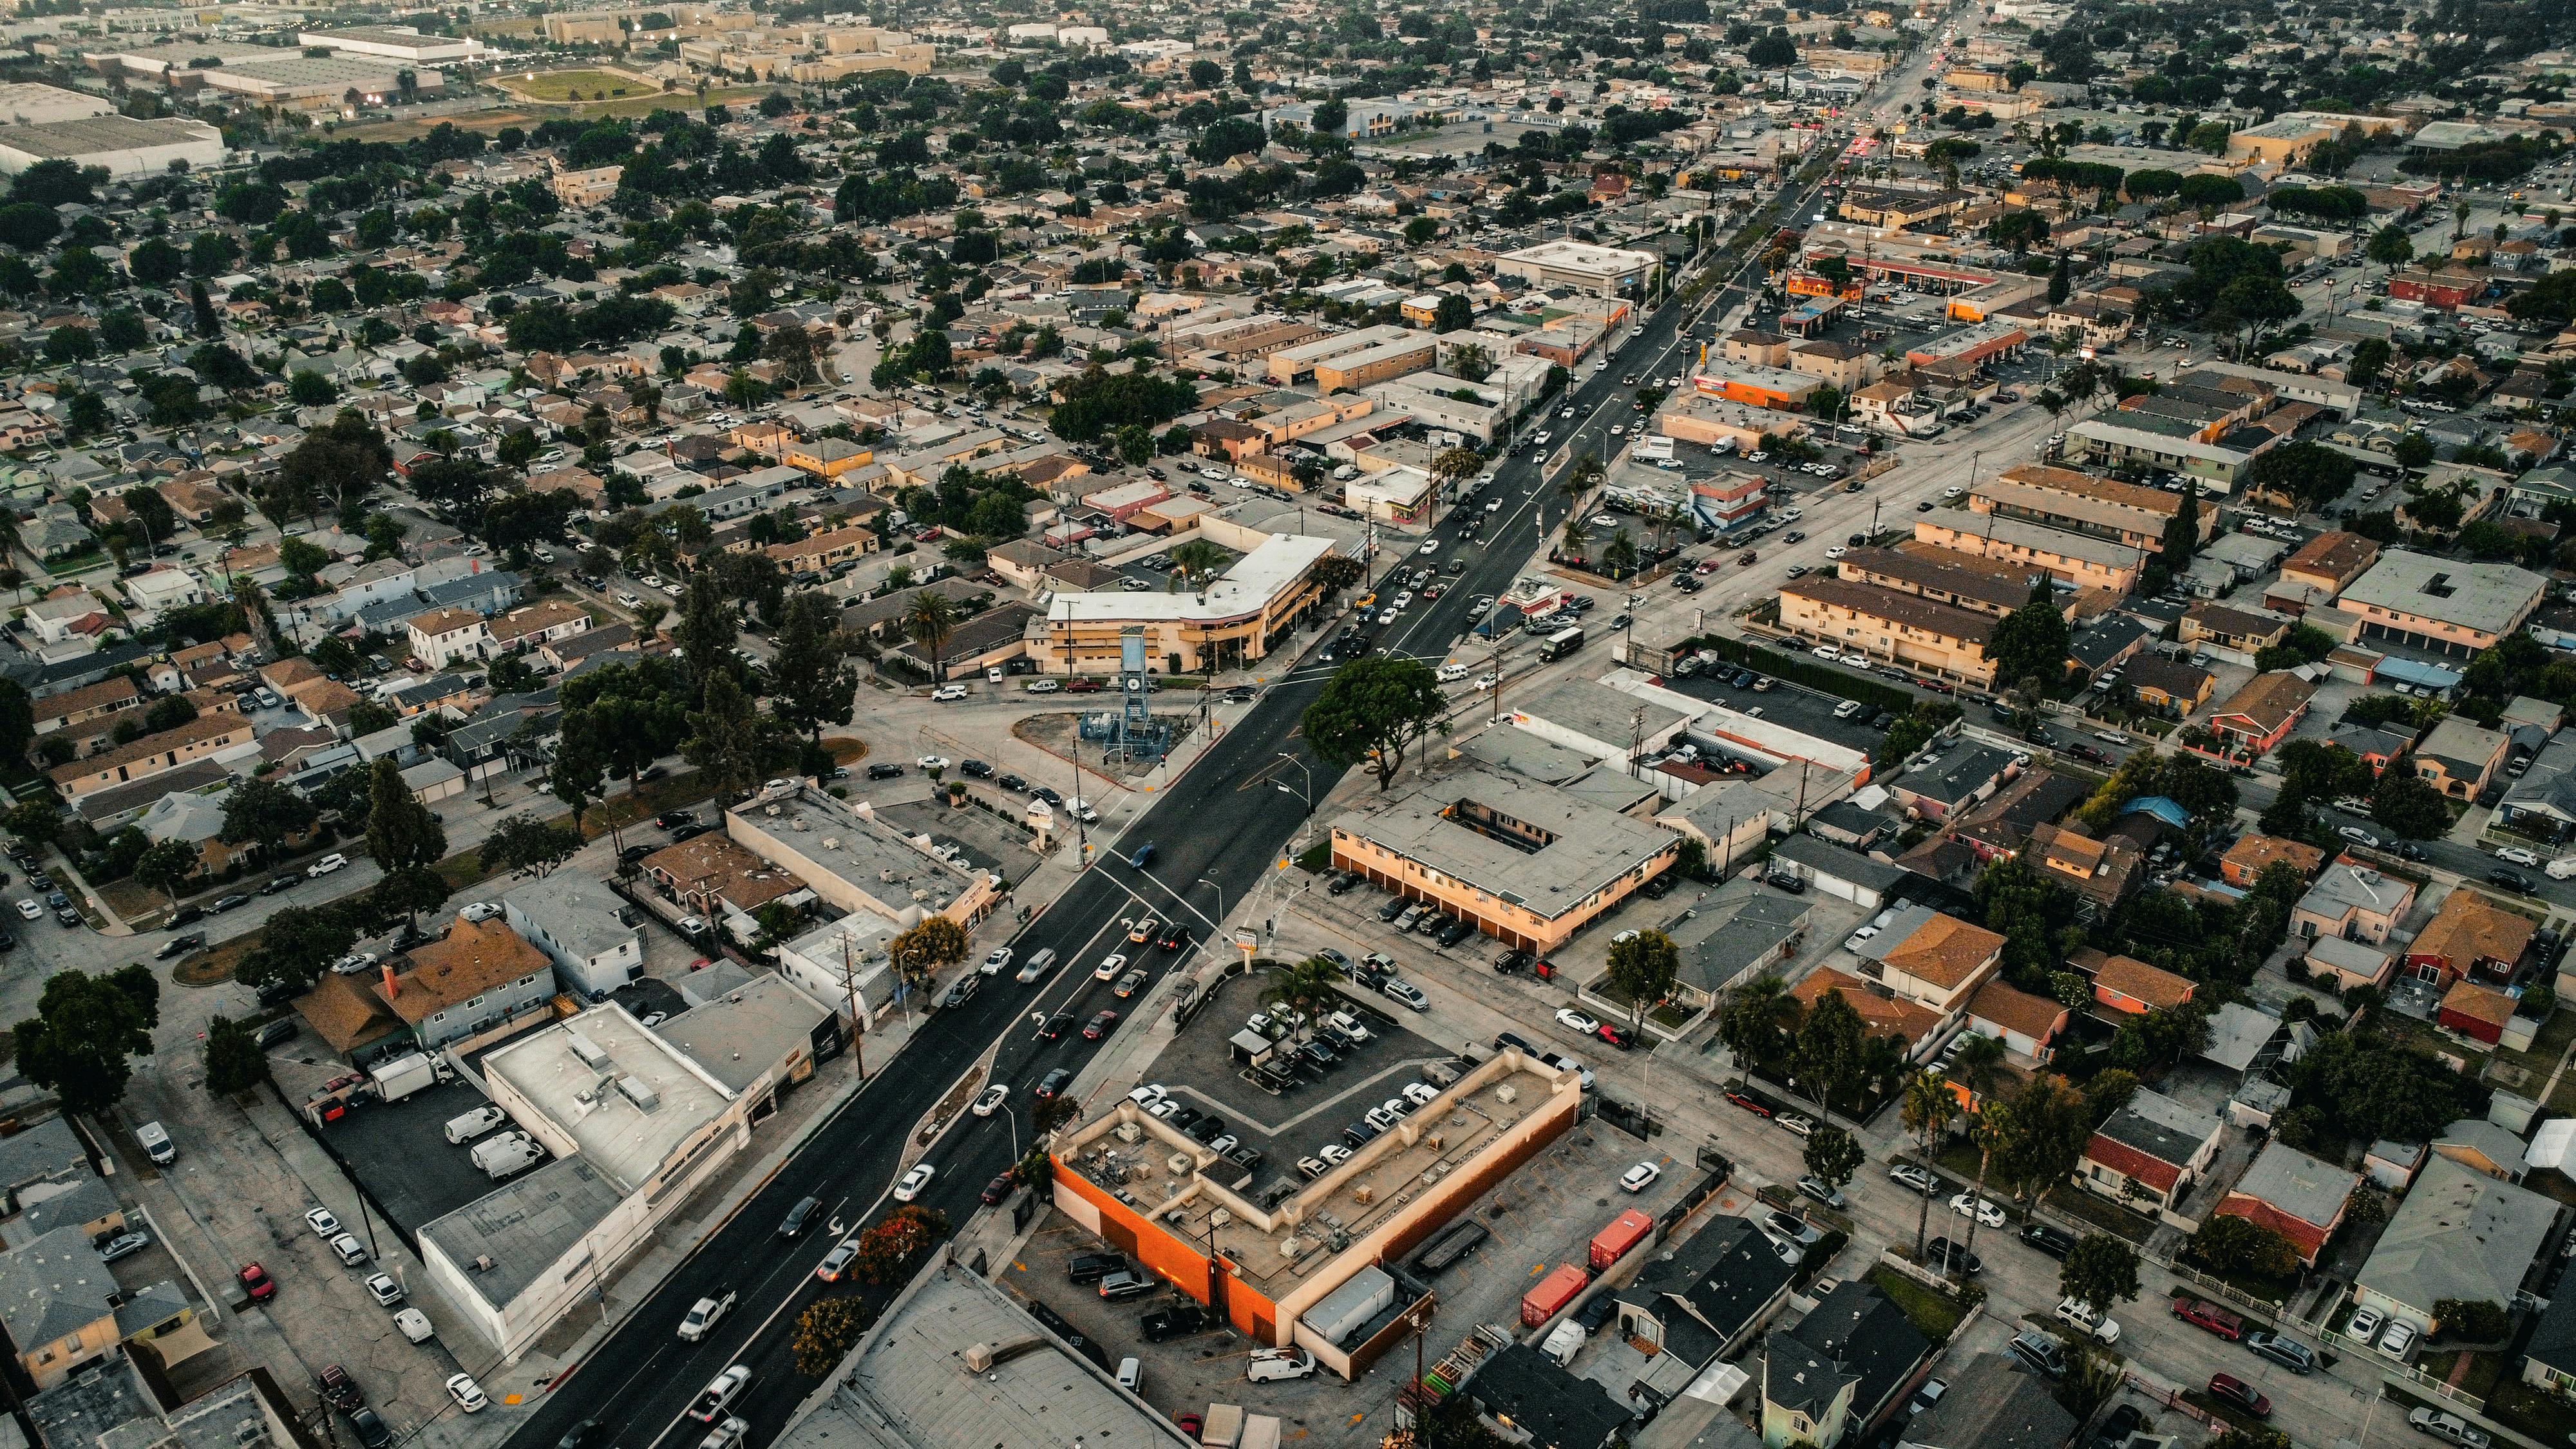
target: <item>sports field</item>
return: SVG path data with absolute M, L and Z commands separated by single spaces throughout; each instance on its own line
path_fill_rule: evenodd
M 635 76 L 599 70 L 542 71 L 532 76 L 504 72 L 492 77 L 494 83 L 526 99 L 544 102 L 590 101 L 660 93 L 658 85 Z

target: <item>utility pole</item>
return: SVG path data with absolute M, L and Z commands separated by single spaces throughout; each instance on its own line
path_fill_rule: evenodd
M 866 1081 L 863 1050 L 863 1033 L 855 987 L 855 974 L 851 959 L 851 941 L 845 931 L 841 937 L 845 992 L 851 1019 L 851 1045 L 860 1082 Z

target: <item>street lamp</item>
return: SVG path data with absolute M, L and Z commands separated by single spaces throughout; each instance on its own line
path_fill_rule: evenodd
M 1217 920 L 1220 924 L 1225 919 L 1225 913 L 1222 902 L 1222 886 L 1208 876 L 1196 877 L 1196 883 L 1207 885 L 1216 893 L 1218 907 Z

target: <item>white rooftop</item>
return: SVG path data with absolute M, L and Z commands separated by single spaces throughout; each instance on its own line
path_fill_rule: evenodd
M 483 1060 L 486 1075 L 506 1083 L 545 1116 L 557 1135 L 571 1139 L 580 1155 L 625 1192 L 635 1192 L 694 1132 L 725 1111 L 731 1096 L 713 1079 L 613 1001 L 494 1049 Z
M 1135 593 L 1116 590 L 1056 592 L 1046 603 L 1045 615 L 1052 622 L 1094 623 L 1134 621 L 1219 623 L 1253 615 L 1290 588 L 1336 546 L 1330 538 L 1275 533 L 1241 559 L 1202 593 L 1193 590 Z

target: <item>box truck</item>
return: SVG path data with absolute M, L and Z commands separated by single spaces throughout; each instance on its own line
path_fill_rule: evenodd
M 514 1131 L 486 1139 L 475 1146 L 471 1153 L 472 1163 L 496 1181 L 530 1165 L 544 1156 L 544 1150 L 525 1131 Z
M 435 1085 L 442 1078 L 434 1059 L 423 1053 L 414 1052 L 391 1060 L 373 1069 L 370 1074 L 381 1099 L 386 1102 L 396 1101 L 416 1091 Z

